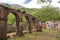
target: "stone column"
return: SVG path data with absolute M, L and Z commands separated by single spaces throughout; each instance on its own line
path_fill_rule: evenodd
M 7 34 L 6 36 L 7 32 L 7 20 L 6 22 L 5 18 L 0 18 L 0 40 L 7 40 Z
M 29 32 L 28 29 L 29 24 L 27 20 L 25 26 L 26 24 L 26 31 Z
M 22 36 L 23 34 L 23 26 L 22 19 L 20 19 L 19 24 L 19 36 Z
M 29 26 L 28 27 L 29 33 L 32 33 L 32 29 L 31 22 L 32 20 L 29 16 L 28 21 Z
M 28 14 L 27 16 L 25 16 L 27 20 L 27 24 L 29 33 L 32 33 L 31 23 L 32 19 Z
M 42 27 L 41 26 L 37 20 L 35 20 L 34 26 L 35 24 L 36 31 L 42 31 Z
M 4 7 L 0 5 L 0 40 L 7 40 L 7 18 L 4 16 L 6 16 L 6 12 L 7 12 Z
M 16 22 L 16 35 L 19 35 L 19 19 L 17 19 Z

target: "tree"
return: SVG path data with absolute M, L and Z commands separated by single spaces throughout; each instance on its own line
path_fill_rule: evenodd
M 14 24 L 16 22 L 16 18 L 15 17 L 11 12 L 8 16 L 8 24 Z
M 45 6 L 43 7 L 38 11 L 34 14 L 41 22 L 50 21 L 57 21 L 59 16 L 57 15 L 59 15 L 59 11 L 54 7 L 49 6 Z

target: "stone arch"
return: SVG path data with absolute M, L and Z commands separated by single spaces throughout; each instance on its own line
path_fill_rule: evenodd
M 35 26 L 36 31 L 41 32 L 42 31 L 42 27 L 41 24 L 40 24 L 38 19 L 34 18 L 33 17 L 34 24 L 34 28 Z
M 6 36 L 7 32 L 7 17 L 9 13 L 13 13 L 15 15 L 16 19 L 17 31 L 17 35 L 23 35 L 22 24 L 22 17 L 25 16 L 27 20 L 29 33 L 33 32 L 31 30 L 31 22 L 34 21 L 34 23 L 35 27 L 39 26 L 35 24 L 39 24 L 39 22 L 36 18 L 29 14 L 24 11 L 25 12 L 21 12 L 18 10 L 13 9 L 5 7 L 5 6 L 0 5 L 0 40 L 7 40 L 7 34 Z M 39 28 L 38 27 L 38 29 L 39 29 Z
M 36 30 L 33 31 L 42 31 L 42 28 L 40 24 L 38 19 L 35 17 L 29 14 L 30 15 L 32 20 L 30 21 L 33 22 L 34 27 L 32 27 Z
M 22 13 L 23 15 L 26 19 L 26 27 L 29 33 L 32 33 L 31 26 L 31 22 L 32 20 L 29 14 L 24 11 Z
M 17 31 L 17 35 L 23 35 L 22 32 L 23 34 L 21 27 L 19 28 L 20 23 L 19 23 L 21 19 L 20 18 L 20 11 L 8 8 L 4 6 L 0 5 L 0 40 L 7 40 L 7 34 L 6 36 L 7 32 L 7 17 L 10 12 L 14 14 L 16 18 Z M 20 30 L 19 31 L 19 29 L 20 29 Z
M 16 33 L 18 36 L 19 31 L 18 27 L 19 29 L 19 16 L 16 14 L 18 13 L 12 12 L 9 11 L 6 17 L 8 22 L 8 18 L 7 18 L 10 13 L 11 13 L 15 16 L 16 20 Z
M 34 31 L 42 31 L 42 28 L 40 24 L 38 19 L 30 14 L 29 14 L 24 11 L 23 13 L 24 13 L 27 20 L 27 22 L 28 28 L 27 28 L 30 34 L 32 31 L 31 27 L 33 27 L 31 25 L 32 21 L 35 29 Z
M 19 14 L 21 14 L 20 10 L 16 10 L 8 8 L 8 10 L 6 11 L 8 11 L 7 15 L 8 17 L 8 13 L 13 13 L 15 15 L 16 19 L 16 30 L 17 28 L 16 34 L 20 36 L 20 35 L 24 35 L 23 34 L 22 26 L 20 26 L 21 22 L 20 24 L 21 20 L 21 15 Z M 6 18 L 7 18 L 7 17 L 6 16 Z

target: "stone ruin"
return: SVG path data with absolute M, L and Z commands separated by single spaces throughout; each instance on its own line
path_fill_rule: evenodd
M 41 24 L 40 26 L 39 22 L 36 17 L 33 16 L 29 14 L 24 11 L 22 12 L 19 10 L 12 9 L 4 6 L 2 5 L 0 5 L 0 40 L 7 40 L 7 19 L 8 21 L 7 15 L 8 17 L 9 13 L 13 13 L 15 15 L 16 19 L 16 35 L 21 36 L 23 35 L 23 31 L 22 26 L 23 25 L 22 20 L 22 18 L 24 15 L 27 21 L 25 22 L 27 22 L 27 26 L 26 26 L 30 34 L 31 32 L 32 34 L 31 26 L 32 28 L 31 23 L 33 22 L 34 23 L 34 27 L 36 30 L 37 31 L 41 31 L 42 29 Z

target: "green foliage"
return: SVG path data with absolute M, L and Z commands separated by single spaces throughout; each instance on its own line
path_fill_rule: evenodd
M 11 13 L 9 13 L 8 18 L 8 24 L 13 24 L 17 21 L 16 20 L 15 16 Z
M 26 10 L 25 11 L 30 14 L 31 14 L 36 17 L 37 17 L 37 20 L 38 18 L 41 22 L 50 21 L 48 20 L 53 21 L 55 21 L 60 20 L 60 16 L 59 11 L 57 8 L 50 6 L 45 6 L 40 9 L 31 9 L 25 8 L 27 9 L 23 8 L 19 9 L 22 11 Z M 8 18 L 9 21 L 7 22 L 11 24 L 15 23 L 16 20 L 14 15 L 12 14 L 10 14 Z M 23 20 L 23 24 L 24 23 L 26 22 L 26 18 L 24 16 L 22 20 Z
M 47 20 L 54 21 L 60 20 L 60 16 L 59 11 L 57 8 L 50 6 L 45 6 L 40 9 L 29 8 L 25 8 L 20 5 L 15 4 L 13 5 L 3 4 L 5 5 L 10 7 L 10 8 L 18 10 L 19 9 L 22 11 L 27 11 L 25 12 L 31 14 L 36 17 L 38 18 L 36 19 L 38 19 L 42 22 L 49 21 Z M 16 19 L 14 15 L 13 14 L 9 14 L 8 17 L 8 23 L 11 24 L 15 23 Z M 27 22 L 26 21 L 26 20 L 23 16 L 23 23 Z M 45 0 L 41 0 L 39 1 L 43 1 Z M 51 0 L 47 0 L 47 2 L 49 1 Z
M 56 8 L 49 6 L 45 6 L 43 7 L 38 11 L 34 14 L 41 22 L 44 22 L 49 20 L 53 21 L 57 21 L 59 16 L 59 12 L 60 11 L 56 10 Z M 38 13 L 38 14 L 37 15 L 37 13 Z
M 23 20 L 23 24 L 24 23 L 26 22 L 26 18 L 24 16 L 22 20 Z

